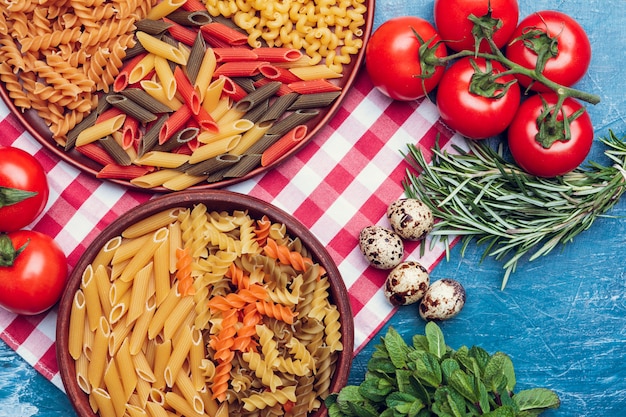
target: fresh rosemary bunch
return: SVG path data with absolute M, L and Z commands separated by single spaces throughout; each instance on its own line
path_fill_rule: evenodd
M 609 137 L 598 139 L 607 146 L 604 154 L 613 162 L 609 167 L 592 162 L 567 174 L 554 178 L 542 178 L 529 175 L 516 165 L 506 160 L 501 145 L 495 149 L 481 141 L 467 141 L 468 151 L 455 146 L 453 152 L 444 151 L 437 145 L 433 150 L 432 164 L 428 163 L 422 152 L 412 144 L 408 145 L 409 153 L 403 155 L 409 164 L 403 184 L 406 196 L 419 199 L 429 206 L 437 220 L 431 234 L 433 243 L 441 240 L 446 246 L 447 256 L 454 237 L 461 237 L 462 255 L 471 240 L 487 245 L 483 258 L 490 256 L 504 261 L 503 290 L 520 259 L 528 254 L 530 261 L 548 253 L 558 245 L 572 241 L 575 236 L 590 227 L 594 220 L 614 206 L 626 189 L 626 142 L 610 132 Z

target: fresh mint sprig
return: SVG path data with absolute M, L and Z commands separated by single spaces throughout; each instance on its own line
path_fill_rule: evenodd
M 327 397 L 325 403 L 329 412 L 329 417 L 428 417 L 432 416 L 447 417 L 534 417 L 551 408 L 558 408 L 560 404 L 559 396 L 553 391 L 545 388 L 532 388 L 514 393 L 516 379 L 512 361 L 509 356 L 501 352 L 490 354 L 483 348 L 463 346 L 456 350 L 446 345 L 442 331 L 435 322 L 427 322 L 424 335 L 415 335 L 410 346 L 393 327 L 389 328 L 369 360 L 364 381 L 359 385 L 349 385 Z

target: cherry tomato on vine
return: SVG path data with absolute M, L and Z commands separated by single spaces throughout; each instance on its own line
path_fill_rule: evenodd
M 59 299 L 65 286 L 68 269 L 66 257 L 54 240 L 46 234 L 30 230 L 21 230 L 0 235 L 0 306 L 17 314 L 33 315 L 41 313 L 52 307 Z
M 508 130 L 508 143 L 512 157 L 521 168 L 532 175 L 543 177 L 553 177 L 565 174 L 577 168 L 586 158 L 591 148 L 594 134 L 591 120 L 588 114 L 580 102 L 572 98 L 565 99 L 554 123 L 551 122 L 551 115 L 558 100 L 556 93 L 542 93 L 531 96 L 521 104 Z M 569 122 L 569 132 L 565 129 L 564 116 L 571 120 L 576 113 L 580 113 L 577 117 Z M 539 123 L 539 118 L 544 121 Z
M 0 230 L 5 232 L 18 230 L 30 224 L 44 209 L 49 196 L 49 188 L 45 172 L 38 160 L 25 151 L 14 147 L 0 147 Z
M 580 80 L 585 74 L 590 64 L 592 51 L 590 42 L 584 30 L 576 20 L 564 13 L 552 10 L 534 12 L 521 21 L 512 36 L 505 53 L 506 57 L 512 61 L 526 68 L 533 69 L 545 59 L 545 66 L 542 71 L 543 75 L 550 80 L 559 84 L 570 87 Z M 531 90 L 546 92 L 551 90 L 545 85 L 538 83 L 532 83 Z M 517 75 L 520 82 L 524 87 L 528 87 L 532 80 L 524 75 Z M 546 50 L 545 58 L 539 58 L 537 51 Z
M 491 13 L 489 21 L 485 21 L 486 28 L 492 31 L 499 21 L 501 26 L 493 32 L 492 39 L 498 48 L 504 47 L 515 29 L 519 18 L 519 6 L 517 0 L 461 0 L 434 0 L 434 17 L 435 25 L 440 35 L 450 49 L 455 51 L 468 50 L 475 50 L 475 39 L 472 32 L 475 25 L 469 18 L 470 14 L 480 18 L 486 17 L 491 6 Z M 484 52 L 492 51 L 487 42 L 483 39 L 480 44 L 479 51 Z
M 427 55 L 432 53 L 435 57 L 441 58 L 447 55 L 445 44 L 436 42 L 442 41 L 434 28 L 427 20 L 412 16 L 392 18 L 379 26 L 370 37 L 366 46 L 365 57 L 366 70 L 374 86 L 386 95 L 395 100 L 410 101 L 423 97 L 429 92 L 433 90 L 443 75 L 444 67 L 440 65 L 424 67 L 420 62 L 420 50 Z M 428 47 L 435 48 L 428 52 Z
M 520 90 L 515 78 L 512 74 L 498 75 L 506 70 L 501 64 L 481 58 L 463 57 L 448 67 L 438 86 L 436 101 L 441 118 L 448 127 L 471 139 L 482 139 L 502 133 L 507 127 L 513 118 L 520 103 Z

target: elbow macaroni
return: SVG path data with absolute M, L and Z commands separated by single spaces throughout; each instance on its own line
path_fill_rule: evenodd
M 206 5 L 210 14 L 214 16 L 222 15 L 231 18 L 235 24 L 248 33 L 248 44 L 253 47 L 259 47 L 264 43 L 270 46 L 304 49 L 316 65 L 324 60 L 325 65 L 341 74 L 343 65 L 350 63 L 352 55 L 356 54 L 363 45 L 362 40 L 358 39 L 363 33 L 366 8 L 364 0 L 276 1 L 207 0 Z

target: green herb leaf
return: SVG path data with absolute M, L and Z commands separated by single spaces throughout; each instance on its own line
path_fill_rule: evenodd
M 442 371 L 437 357 L 429 352 L 418 352 L 415 362 L 415 376 L 424 383 L 435 388 L 440 386 L 442 382 Z
M 377 403 L 384 403 L 386 396 L 397 388 L 386 379 L 377 377 L 371 377 L 364 380 L 359 387 L 359 394 L 364 398 L 370 401 Z
M 441 330 L 438 325 L 431 321 L 426 323 L 425 332 L 428 343 L 428 351 L 433 354 L 440 360 L 445 354 L 447 350 L 443 334 Z
M 510 407 L 504 406 L 506 407 L 501 407 L 494 410 L 490 412 L 483 414 L 483 417 L 516 417 L 516 413 L 514 409 Z
M 394 409 L 396 413 L 401 414 L 399 415 L 415 416 L 420 410 L 424 408 L 424 404 L 417 398 L 409 394 L 400 392 L 393 392 L 387 397 L 386 401 L 386 405 L 390 408 Z
M 558 396 L 554 391 L 543 388 L 533 388 L 518 392 L 512 398 L 522 411 L 527 410 L 539 409 L 556 408 L 560 407 L 560 401 Z
M 406 368 L 407 354 L 409 349 L 408 346 L 399 333 L 394 329 L 391 326 L 383 340 L 385 346 L 389 355 L 389 357 L 394 366 L 399 369 Z
M 393 376 L 397 369 L 393 362 L 389 358 L 377 357 L 372 357 L 368 363 L 367 367 L 369 372 L 384 374 Z
M 504 387 L 510 391 L 513 387 L 510 384 L 506 372 L 512 372 L 512 362 L 509 356 L 501 352 L 497 352 L 491 356 L 485 368 L 484 375 L 484 380 L 488 389 L 494 392 L 499 392 L 500 387 Z M 515 385 L 514 378 L 511 384 Z
M 474 404 L 478 402 L 478 396 L 474 390 L 474 386 L 473 377 L 472 377 L 461 370 L 456 370 L 451 374 L 449 381 L 449 385 L 465 398 Z

